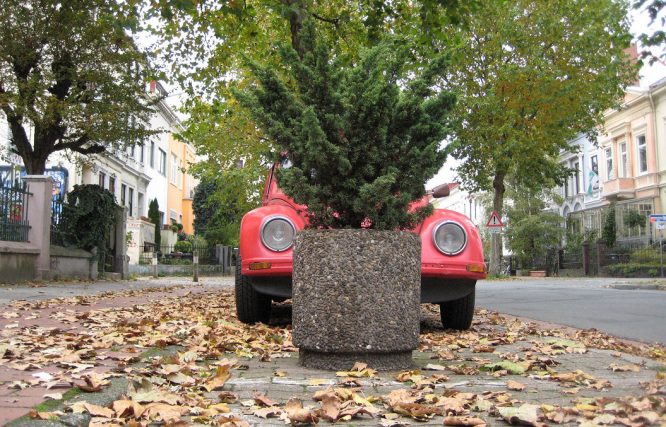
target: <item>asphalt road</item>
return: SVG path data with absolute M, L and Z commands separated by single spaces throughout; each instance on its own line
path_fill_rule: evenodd
M 656 284 L 665 284 L 664 280 L 659 281 L 603 278 L 587 279 L 547 278 L 488 281 L 477 282 L 476 306 L 522 317 L 581 328 L 593 328 L 618 337 L 649 343 L 658 342 L 666 344 L 666 290 L 649 290 Z

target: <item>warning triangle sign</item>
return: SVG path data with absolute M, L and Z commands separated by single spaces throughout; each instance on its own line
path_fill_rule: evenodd
M 490 216 L 486 225 L 488 227 L 502 227 L 504 226 L 497 211 L 493 211 Z

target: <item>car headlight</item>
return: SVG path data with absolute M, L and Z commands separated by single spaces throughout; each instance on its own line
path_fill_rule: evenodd
M 277 252 L 286 251 L 293 243 L 296 231 L 292 222 L 284 217 L 270 217 L 262 225 L 260 234 L 262 242 L 269 249 Z
M 433 232 L 433 241 L 436 247 L 445 255 L 457 255 L 465 249 L 467 242 L 467 236 L 463 227 L 458 223 L 451 221 L 444 221 L 436 226 Z

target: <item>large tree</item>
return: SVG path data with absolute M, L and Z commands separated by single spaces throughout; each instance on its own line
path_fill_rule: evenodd
M 0 10 L 0 108 L 10 126 L 12 151 L 21 156 L 28 172 L 32 174 L 43 174 L 48 157 L 54 152 L 67 150 L 83 154 L 103 153 L 108 147 L 139 143 L 152 132 L 145 130 L 152 108 L 145 95 L 145 87 L 149 71 L 146 55 L 138 50 L 126 30 L 137 24 L 132 2 L 119 2 L 114 0 L 3 0 Z
M 493 209 L 502 213 L 504 205 L 505 183 L 509 176 L 521 185 L 537 189 L 547 183 L 560 182 L 569 172 L 557 162 L 560 150 L 570 148 L 567 142 L 579 132 L 586 132 L 594 138 L 594 129 L 603 123 L 603 112 L 621 100 L 625 86 L 635 79 L 637 67 L 629 62 L 624 52 L 631 39 L 628 28 L 626 3 L 614 0 L 559 0 L 543 1 L 520 0 L 488 2 L 473 15 L 467 28 L 461 29 L 454 35 L 457 41 L 449 83 L 460 91 L 457 112 L 459 119 L 456 131 L 456 139 L 449 147 L 452 154 L 462 162 L 458 170 L 463 185 L 472 191 L 485 190 L 494 192 Z M 500 268 L 501 242 L 495 237 L 491 254 L 490 272 L 497 274 Z
M 334 0 L 323 2 L 311 0 L 263 0 L 220 2 L 186 2 L 174 0 L 160 0 L 153 3 L 152 11 L 159 19 L 160 48 L 165 56 L 164 63 L 174 63 L 177 78 L 190 97 L 186 105 L 190 118 L 186 123 L 185 136 L 205 158 L 199 170 L 202 174 L 233 168 L 240 160 L 244 161 L 245 185 L 259 191 L 266 164 L 271 162 L 272 141 L 259 131 L 253 119 L 236 103 L 232 90 L 244 90 L 253 79 L 247 66 L 248 60 L 280 71 L 281 58 L 278 46 L 288 42 L 296 52 L 303 50 L 301 43 L 303 23 L 308 19 L 318 21 L 320 35 L 331 45 L 338 60 L 351 62 L 356 60 L 362 48 L 376 44 L 383 34 L 396 32 L 426 52 L 441 35 L 446 23 L 460 23 L 477 5 L 478 1 L 442 0 L 399 0 L 391 2 L 368 0 Z M 426 55 L 421 54 L 411 63 L 415 69 Z

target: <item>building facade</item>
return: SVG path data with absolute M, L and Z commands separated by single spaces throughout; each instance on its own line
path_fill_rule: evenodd
M 666 78 L 645 89 L 629 88 L 621 107 L 606 112 L 604 128 L 600 133 L 596 146 L 583 135 L 572 141 L 573 151 L 561 153 L 560 162 L 572 169 L 572 174 L 560 191 L 565 203 L 558 206 L 560 213 L 566 220 L 568 231 L 575 233 L 595 232 L 601 236 L 605 208 L 615 206 L 618 241 L 647 243 L 657 237 L 657 231 L 648 220 L 649 214 L 666 212 L 663 194 L 666 188 Z M 637 218 L 637 213 L 642 219 L 639 224 L 627 218 Z
M 147 216 L 149 202 L 156 197 L 160 211 L 160 222 L 165 226 L 172 224 L 172 219 L 184 224 L 184 231 L 191 234 L 193 230 L 193 215 L 191 201 L 187 202 L 196 183 L 188 173 L 190 165 L 196 161 L 195 151 L 188 143 L 176 140 L 174 134 L 182 130 L 179 119 L 171 108 L 162 100 L 157 103 L 156 110 L 148 126 L 157 132 L 142 145 L 129 146 L 125 149 L 117 149 L 101 154 L 84 157 L 75 153 L 57 152 L 52 154 L 47 164 L 46 174 L 53 176 L 55 180 L 54 195 L 59 192 L 64 195 L 78 184 L 97 184 L 111 192 L 114 196 L 118 204 L 126 208 L 129 219 L 139 219 Z M 9 153 L 11 134 L 4 116 L 0 115 L 0 146 L 2 153 L 2 160 L 0 164 L 0 178 L 4 181 L 13 180 L 25 173 L 20 157 Z M 166 97 L 166 92 L 158 82 L 152 82 L 148 88 L 148 97 Z M 171 195 L 171 186 L 179 190 L 178 194 Z M 175 219 L 171 212 L 176 211 Z

